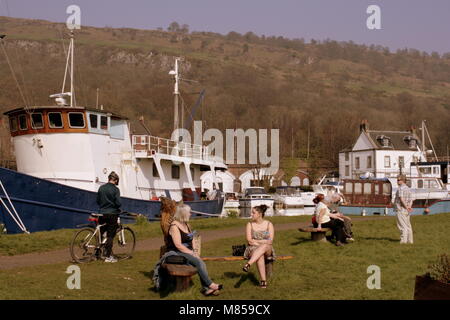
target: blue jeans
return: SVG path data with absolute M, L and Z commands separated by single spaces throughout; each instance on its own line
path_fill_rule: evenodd
M 207 270 L 204 261 L 192 255 L 178 251 L 177 254 L 183 256 L 187 259 L 189 264 L 190 264 L 196 268 L 198 272 L 202 286 L 206 289 L 208 289 L 211 284 L 213 283 L 211 279 L 209 278 Z

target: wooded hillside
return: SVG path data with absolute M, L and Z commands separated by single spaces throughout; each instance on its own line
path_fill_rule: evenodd
M 280 128 L 281 156 L 301 158 L 307 158 L 308 127 L 310 132 L 310 160 L 328 160 L 332 166 L 338 163 L 338 151 L 350 146 L 359 132 L 359 124 L 362 119 L 368 119 L 371 129 L 388 130 L 407 130 L 425 119 L 438 154 L 445 155 L 450 138 L 450 53 L 442 56 L 436 53 L 429 54 L 412 49 L 400 50 L 394 53 L 383 47 L 358 45 L 351 42 L 290 40 L 282 37 L 259 37 L 250 32 L 242 35 L 233 31 L 226 35 L 204 32 L 189 32 L 188 26 L 179 26 L 172 24 L 169 31 L 82 27 L 76 34 L 75 59 L 77 104 L 94 108 L 96 103 L 96 89 L 100 89 L 100 102 L 104 107 L 134 119 L 144 114 L 146 124 L 154 135 L 168 137 L 172 130 L 173 120 L 173 84 L 168 72 L 173 66 L 174 57 L 183 56 L 182 77 L 200 82 L 183 82 L 182 96 L 186 106 L 186 119 L 201 90 L 206 89 L 205 99 L 195 114 L 195 119 L 204 121 L 204 128 Z M 60 92 L 64 73 L 68 37 L 65 25 L 43 21 L 0 17 L 0 34 L 6 34 L 4 45 L 29 105 L 46 105 L 54 103 L 48 96 Z M 24 105 L 2 52 L 0 56 L 0 112 Z M 3 118 L 1 153 L 2 159 L 11 159 L 7 122 Z

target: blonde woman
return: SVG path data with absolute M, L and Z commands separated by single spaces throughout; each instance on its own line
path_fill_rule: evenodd
M 256 263 L 260 276 L 260 288 L 267 288 L 267 283 L 265 265 L 265 259 L 274 259 L 274 251 L 272 246 L 274 238 L 274 228 L 272 223 L 264 219 L 265 213 L 268 208 L 265 204 L 252 208 L 251 217 L 252 221 L 247 224 L 246 231 L 246 236 L 248 243 L 248 245 L 244 254 L 244 258 L 249 259 L 248 263 L 243 268 L 243 272 L 248 272 L 252 264 Z
M 215 283 L 209 278 L 205 263 L 203 261 L 193 249 L 192 242 L 194 234 L 191 229 L 188 223 L 191 215 L 191 209 L 188 205 L 184 205 L 177 206 L 173 221 L 169 228 L 169 235 L 167 239 L 167 250 L 177 252 L 177 254 L 186 258 L 189 263 L 197 269 L 203 288 L 202 293 L 207 296 L 212 295 L 218 295 L 219 291 L 224 286 Z

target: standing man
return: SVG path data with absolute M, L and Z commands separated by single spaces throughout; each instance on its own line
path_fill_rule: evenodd
M 394 210 L 397 215 L 397 225 L 401 233 L 401 238 L 400 243 L 413 243 L 413 233 L 411 224 L 410 219 L 410 214 L 412 211 L 412 205 L 413 199 L 409 188 L 406 184 L 406 175 L 399 175 L 397 178 L 398 187 L 395 198 L 394 203 Z
M 105 224 L 100 230 L 102 234 L 106 231 L 107 237 L 104 254 L 105 258 L 105 262 L 113 263 L 118 261 L 112 255 L 113 240 L 118 227 L 118 217 L 121 211 L 120 209 L 121 205 L 120 198 L 120 191 L 117 186 L 119 182 L 119 177 L 113 170 L 108 177 L 108 182 L 100 187 L 97 194 L 97 203 L 100 208 L 99 213 L 104 215 L 99 217 L 99 224 Z

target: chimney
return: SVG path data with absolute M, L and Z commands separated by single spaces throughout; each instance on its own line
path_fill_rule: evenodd
M 366 120 L 362 120 L 360 126 L 360 132 L 367 132 L 369 128 L 368 127 L 368 121 Z

